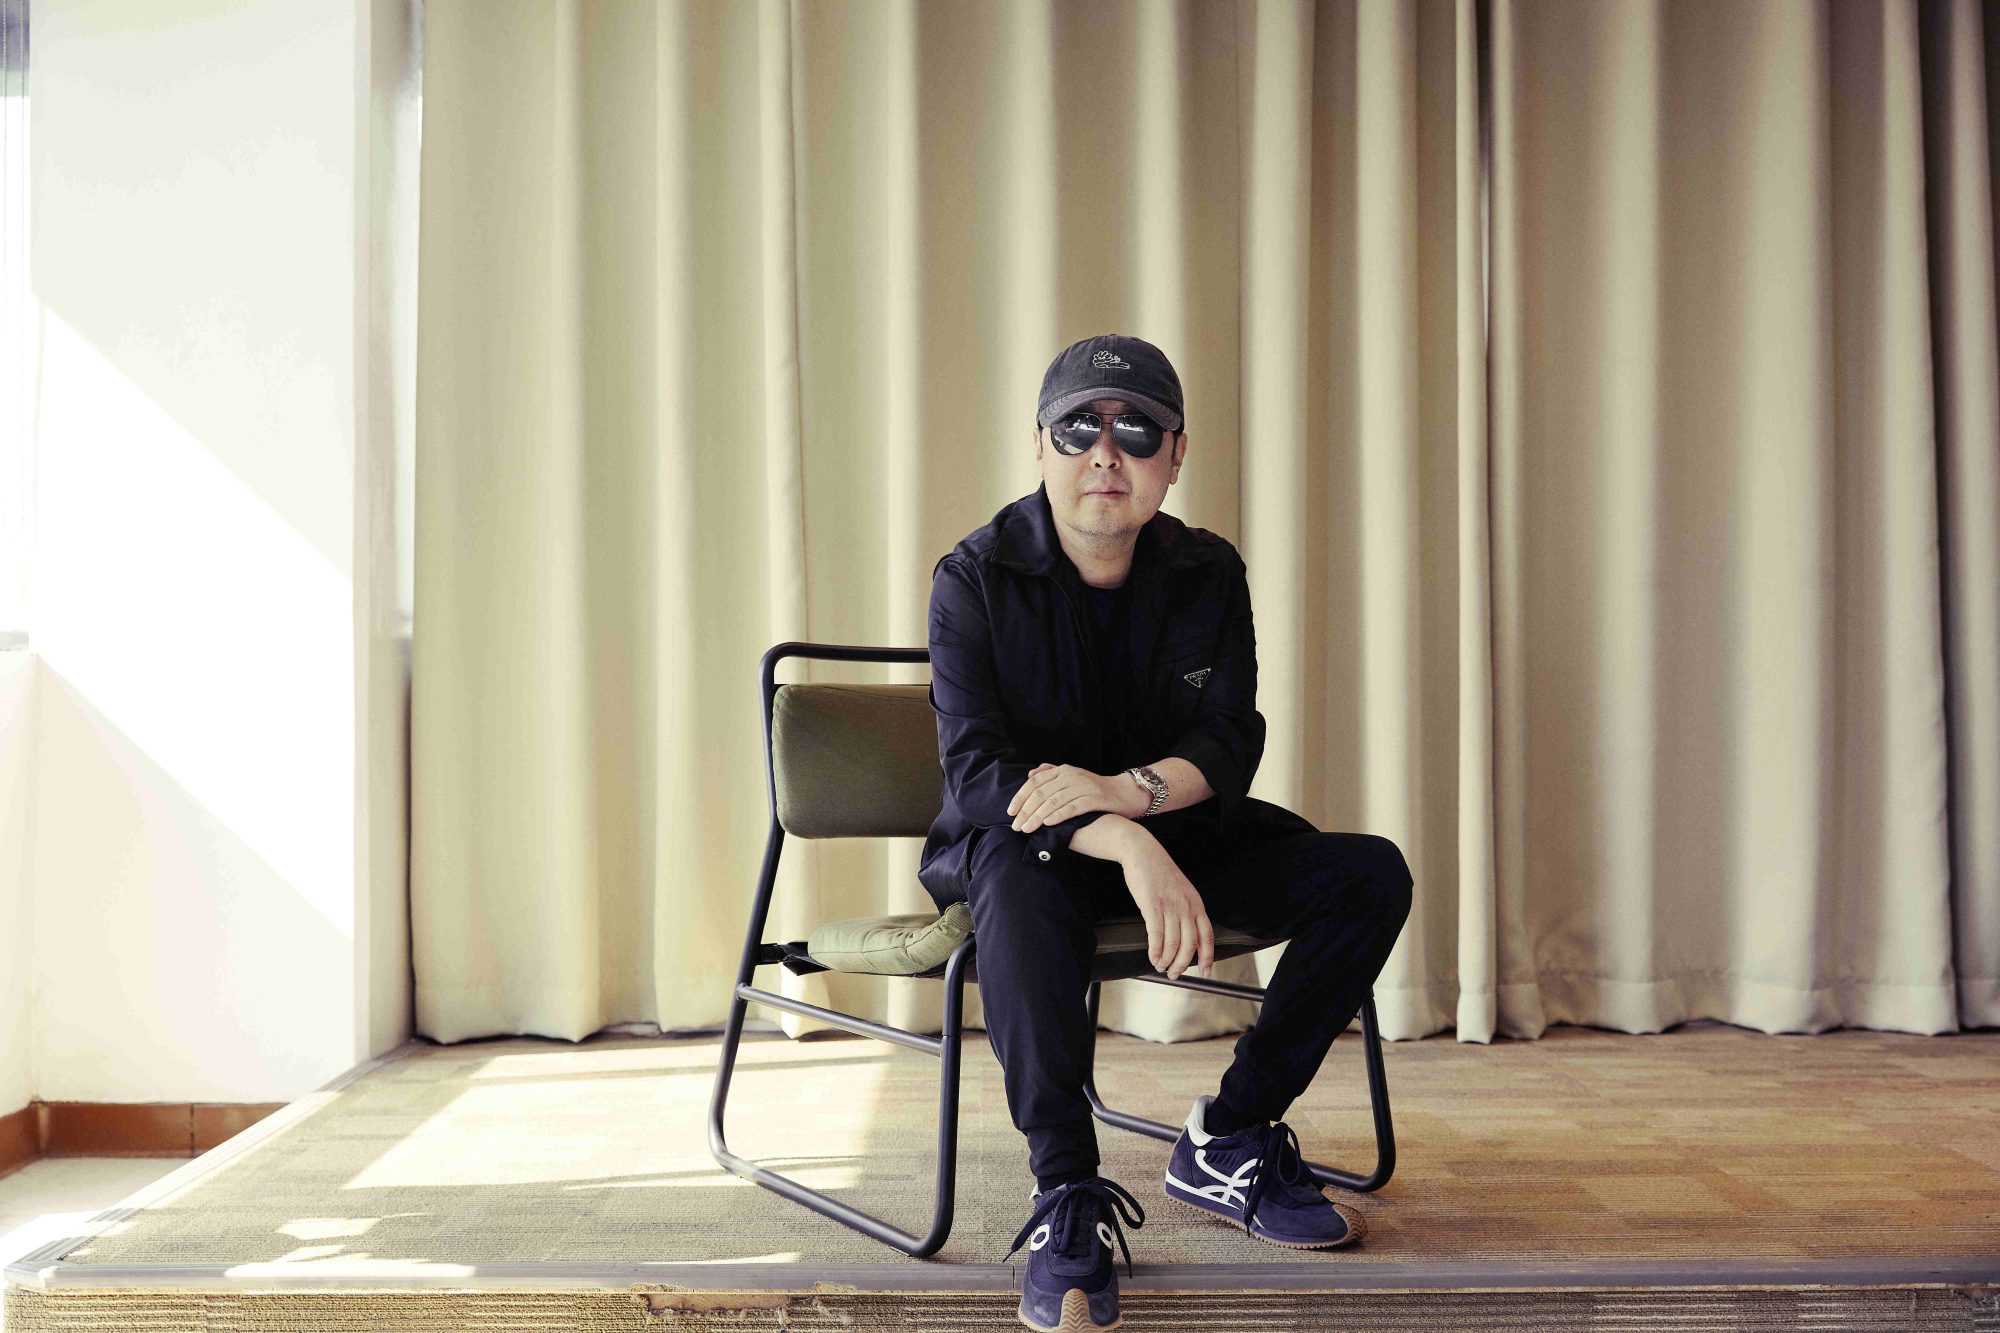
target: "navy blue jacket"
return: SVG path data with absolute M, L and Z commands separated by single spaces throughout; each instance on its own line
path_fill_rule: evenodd
M 1227 539 L 1159 511 L 1140 530 L 1132 559 L 1131 662 L 1146 664 L 1138 707 L 1139 736 L 1109 736 L 1088 634 L 1082 580 L 1058 538 L 1044 485 L 1009 504 L 935 563 L 929 615 L 930 702 L 936 714 L 943 779 L 943 808 L 925 838 L 918 878 L 940 906 L 968 898 L 971 842 L 980 830 L 1012 825 L 1007 806 L 1038 763 L 1074 764 L 1105 775 L 1170 756 L 1185 759 L 1200 771 L 1216 796 L 1183 810 L 1225 829 L 1243 800 L 1261 758 L 1267 725 L 1256 707 L 1255 637 L 1244 562 Z M 1068 847 L 1073 833 L 1105 813 L 1092 811 L 1036 829 L 1023 840 L 1022 859 L 1082 856 Z

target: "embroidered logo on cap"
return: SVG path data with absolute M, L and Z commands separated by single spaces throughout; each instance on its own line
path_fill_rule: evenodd
M 1102 368 L 1131 368 L 1130 363 L 1123 360 L 1114 352 L 1108 349 L 1101 349 L 1092 356 L 1092 365 Z
M 1183 678 L 1198 688 L 1202 687 L 1209 676 L 1212 668 L 1204 668 L 1185 674 Z

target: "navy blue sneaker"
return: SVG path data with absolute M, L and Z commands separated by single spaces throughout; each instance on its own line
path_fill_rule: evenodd
M 1197 1099 L 1176 1142 L 1165 1175 L 1166 1196 L 1184 1206 L 1242 1225 L 1252 1237 L 1274 1245 L 1296 1248 L 1330 1248 L 1356 1242 L 1366 1233 L 1365 1220 L 1358 1210 L 1327 1198 L 1322 1185 L 1304 1168 L 1296 1134 L 1285 1122 L 1255 1124 L 1228 1135 L 1210 1135 L 1203 1121 L 1212 1096 Z
M 1018 1315 L 1024 1325 L 1049 1333 L 1120 1327 L 1119 1292 L 1111 1248 L 1114 1238 L 1132 1272 L 1131 1258 L 1119 1216 L 1135 1228 L 1143 1226 L 1144 1212 L 1133 1195 L 1111 1180 L 1095 1176 L 1031 1194 L 1035 1207 L 1007 1253 L 1010 1258 L 1026 1241 L 1029 1252 Z

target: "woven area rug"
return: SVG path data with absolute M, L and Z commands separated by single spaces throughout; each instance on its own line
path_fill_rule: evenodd
M 1140 1197 L 1147 1221 L 1128 1235 L 1140 1270 L 1187 1265 L 1302 1265 L 1335 1274 L 1345 1265 L 1405 1263 L 1993 1258 L 2000 1241 L 2000 1033 L 1923 1037 L 1866 1032 L 1774 1037 L 1714 1023 L 1643 1037 L 1559 1026 L 1537 1041 L 1471 1045 L 1440 1038 L 1385 1047 L 1400 1159 L 1393 1179 L 1380 1193 L 1355 1197 L 1371 1228 L 1362 1246 L 1330 1252 L 1281 1251 L 1171 1206 L 1159 1194 L 1167 1144 L 1099 1125 L 1104 1171 Z M 966 1037 L 955 1229 L 937 1257 L 920 1262 L 720 1169 L 708 1154 L 705 1125 L 719 1040 L 603 1037 L 576 1044 L 528 1038 L 407 1048 L 246 1150 L 230 1154 L 62 1257 L 63 1266 L 221 1265 L 239 1274 L 379 1271 L 524 1263 L 683 1263 L 918 1268 L 1000 1264 L 1029 1206 L 1025 1142 L 1009 1121 L 999 1068 L 979 1031 Z M 733 1150 L 919 1233 L 928 1225 L 935 1167 L 936 1060 L 859 1037 L 747 1037 L 731 1093 L 727 1130 Z M 1166 1045 L 1100 1033 L 1099 1087 L 1112 1106 L 1176 1123 L 1229 1061 L 1232 1038 Z M 1309 1156 L 1355 1170 L 1373 1166 L 1359 1039 L 1339 1039 L 1314 1087 L 1289 1115 Z

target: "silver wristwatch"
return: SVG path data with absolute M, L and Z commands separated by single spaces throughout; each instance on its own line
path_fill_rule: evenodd
M 1150 791 L 1152 799 L 1149 807 L 1140 817 L 1150 816 L 1160 810 L 1167 798 L 1169 788 L 1164 778 L 1150 766 L 1138 766 L 1125 770 L 1140 785 Z

